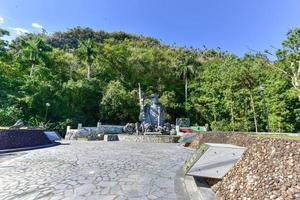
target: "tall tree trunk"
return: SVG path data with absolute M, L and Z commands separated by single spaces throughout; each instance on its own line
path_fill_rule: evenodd
M 186 76 L 185 81 L 185 103 L 187 103 L 187 94 L 188 90 L 187 92 L 188 88 L 188 80 Z
M 217 120 L 217 116 L 215 102 L 213 105 L 213 110 L 214 122 L 218 121 Z M 213 99 L 213 101 L 215 101 L 215 97 L 214 93 L 212 93 Z
M 298 93 L 297 97 L 298 95 L 298 99 L 300 102 L 300 84 L 298 78 L 299 75 L 300 77 L 300 65 L 298 71 L 298 72 L 293 74 L 293 76 L 291 78 L 291 82 L 293 86 L 297 92 Z
M 73 66 L 71 64 L 69 67 L 69 72 L 70 80 L 72 80 Z
M 255 127 L 255 132 L 257 133 L 258 132 L 257 121 L 255 107 L 252 93 L 250 90 L 250 97 L 252 109 L 253 111 L 253 115 Z
M 298 95 L 298 99 L 300 102 L 300 83 L 299 83 L 300 81 L 298 80 L 298 76 L 300 76 L 300 66 L 298 71 L 298 73 L 293 74 L 293 77 L 291 79 L 293 87 L 294 87 L 298 94 L 297 97 Z
M 298 67 L 296 71 L 295 69 L 295 72 L 290 75 L 290 77 L 292 85 L 296 91 L 298 95 L 297 95 L 299 102 L 300 100 L 300 79 L 299 81 L 300 73 L 300 61 L 298 61 Z M 288 73 L 284 71 L 287 75 Z
M 232 127 L 232 131 L 234 131 L 234 118 L 233 105 L 232 106 L 233 102 L 232 102 L 230 109 L 231 113 L 231 121 Z
M 32 62 L 31 70 L 30 73 L 30 77 L 32 77 L 35 66 L 35 62 Z
M 92 65 L 88 64 L 87 69 L 87 79 L 90 79 L 91 71 L 91 66 Z

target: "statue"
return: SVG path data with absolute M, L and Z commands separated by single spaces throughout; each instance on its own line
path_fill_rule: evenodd
M 154 94 L 150 95 L 151 101 L 151 103 L 144 105 L 144 98 L 142 94 L 141 88 L 139 83 L 139 92 L 140 110 L 139 119 L 140 123 L 137 123 L 136 127 L 136 131 L 138 135 L 139 133 L 150 134 L 160 134 L 165 135 L 176 134 L 175 126 L 170 124 L 171 123 L 165 123 L 165 111 L 163 107 L 158 101 L 158 94 Z
M 165 121 L 164 114 L 164 110 L 162 106 L 158 103 L 158 96 L 157 94 L 153 94 L 149 97 L 151 98 L 151 103 L 144 106 L 144 108 L 141 112 L 145 113 L 144 114 L 144 118 L 142 121 L 142 123 L 146 124 L 150 124 L 151 126 L 156 127 L 163 126 Z
M 164 111 L 163 107 L 158 102 L 158 96 L 157 94 L 153 94 L 150 96 L 151 100 L 151 103 L 149 104 L 144 105 L 144 99 L 142 96 L 140 86 L 139 87 L 140 109 L 140 114 L 139 119 L 141 123 L 141 124 L 144 128 L 145 131 L 148 131 L 155 130 L 155 128 L 159 127 L 164 126 L 165 122 Z M 146 127 L 147 130 L 145 130 Z

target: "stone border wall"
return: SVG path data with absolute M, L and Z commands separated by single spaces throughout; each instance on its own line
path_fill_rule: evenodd
M 131 142 L 136 142 L 153 143 L 177 143 L 180 137 L 180 136 L 162 135 L 133 135 L 119 134 L 118 136 L 120 141 Z

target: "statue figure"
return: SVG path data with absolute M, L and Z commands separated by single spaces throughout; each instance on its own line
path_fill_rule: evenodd
M 163 126 L 165 122 L 164 114 L 164 110 L 162 106 L 158 103 L 158 96 L 157 94 L 153 94 L 149 97 L 151 98 L 151 103 L 144 106 L 144 104 L 143 106 L 144 101 L 142 97 L 141 100 L 140 120 L 142 124 L 143 125 L 147 125 L 147 128 L 150 124 L 153 129 L 156 127 Z
M 140 124 L 138 124 L 136 128 L 137 134 L 141 133 L 154 132 L 155 132 L 155 134 L 159 133 L 164 135 L 168 135 L 172 134 L 176 134 L 175 126 L 170 124 L 171 123 L 165 123 L 165 111 L 163 107 L 158 101 L 158 94 L 153 94 L 150 96 L 151 100 L 151 103 L 144 105 L 144 98 L 142 93 L 140 83 L 139 86 L 139 95 L 140 111 L 139 118 Z

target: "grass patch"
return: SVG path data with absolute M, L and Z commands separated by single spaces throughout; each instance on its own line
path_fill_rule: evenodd
M 259 134 L 257 135 L 252 135 L 252 137 L 263 138 L 279 139 L 292 140 L 300 140 L 300 135 L 294 136 L 285 135 L 275 134 Z

